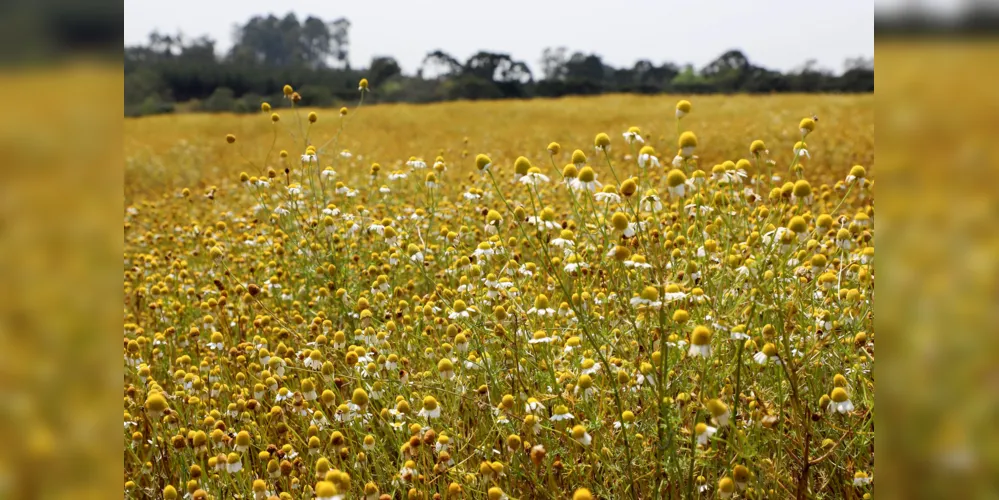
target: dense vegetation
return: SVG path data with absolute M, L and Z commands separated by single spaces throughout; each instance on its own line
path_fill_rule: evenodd
M 732 499 L 871 499 L 879 473 L 875 465 L 875 280 L 874 95 L 703 96 L 693 100 L 619 94 L 596 97 L 361 106 L 359 100 L 340 110 L 288 108 L 243 115 L 182 113 L 126 120 L 123 284 L 124 499 L 367 500 L 713 498 Z
M 809 61 L 796 70 L 784 73 L 755 65 L 739 50 L 727 51 L 702 69 L 668 62 L 637 61 L 632 68 L 615 68 L 605 63 L 600 55 L 572 52 L 563 47 L 545 49 L 540 57 L 541 74 L 534 74 L 525 62 L 516 60 L 507 54 L 479 51 L 463 62 L 440 50 L 429 52 L 415 75 L 403 74 L 397 61 L 390 56 L 374 57 L 366 68 L 352 68 L 349 63 L 349 21 L 343 18 L 330 22 L 313 17 L 300 20 L 291 13 L 283 17 L 257 16 L 236 29 L 233 47 L 225 54 L 217 53 L 214 39 L 152 34 L 147 44 L 124 48 L 124 103 L 127 116 L 175 111 L 179 102 L 185 110 L 249 112 L 258 109 L 262 101 L 279 104 L 282 86 L 288 82 L 295 84 L 305 106 L 336 106 L 355 97 L 359 78 L 368 77 L 374 90 L 366 99 L 377 102 L 429 102 L 450 100 L 549 97 L 611 93 L 678 93 L 869 92 L 874 90 L 873 61 L 864 59 L 847 60 L 843 74 L 836 75 Z

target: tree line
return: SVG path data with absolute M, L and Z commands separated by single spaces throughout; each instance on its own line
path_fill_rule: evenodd
M 358 80 L 366 77 L 374 90 L 366 99 L 376 102 L 429 102 L 450 100 L 549 97 L 609 93 L 678 93 L 873 92 L 874 88 L 873 59 L 860 58 L 846 60 L 844 71 L 837 75 L 809 60 L 797 69 L 785 73 L 755 65 L 739 50 L 729 50 L 702 68 L 666 62 L 659 64 L 643 59 L 628 67 L 616 68 L 605 63 L 599 55 L 570 51 L 564 47 L 544 49 L 539 62 L 541 74 L 535 75 L 527 64 L 503 53 L 479 51 L 463 62 L 440 49 L 428 53 L 415 74 L 406 75 L 392 56 L 373 57 L 366 68 L 352 68 L 349 62 L 349 20 L 342 18 L 330 22 L 312 16 L 300 21 L 292 12 L 284 16 L 256 16 L 235 28 L 231 50 L 219 55 L 212 38 L 152 33 L 146 44 L 124 47 L 124 100 L 126 116 L 172 112 L 176 110 L 252 112 L 265 100 L 280 107 L 283 84 L 291 83 L 301 95 L 303 105 L 328 107 L 356 100 Z

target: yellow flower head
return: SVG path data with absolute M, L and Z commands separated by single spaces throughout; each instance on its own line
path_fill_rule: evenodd
M 794 183 L 792 194 L 796 197 L 802 199 L 806 198 L 811 195 L 812 189 L 810 183 L 804 179 L 800 179 Z
M 849 396 L 845 389 L 841 387 L 835 387 L 831 393 L 831 400 L 837 403 L 841 403 L 849 400 Z
M 332 498 L 337 495 L 338 491 L 334 483 L 329 481 L 321 481 L 316 484 L 315 490 L 315 494 L 317 498 Z
M 478 154 L 475 159 L 475 164 L 477 169 L 484 172 L 490 168 L 492 164 L 492 160 L 488 156 L 484 154 Z
M 681 100 L 676 103 L 677 118 L 680 118 L 687 114 L 691 112 L 692 108 L 691 103 L 687 100 Z
M 686 310 L 682 309 L 678 309 L 673 313 L 672 319 L 679 324 L 683 324 L 687 322 L 690 318 L 689 314 Z
M 629 178 L 621 183 L 620 191 L 622 195 L 626 197 L 630 197 L 637 192 L 638 186 L 635 178 Z
M 675 187 L 679 186 L 687 181 L 687 178 L 683 171 L 677 169 L 673 169 L 668 172 L 666 178 L 668 187 Z
M 803 137 L 814 131 L 816 124 L 813 118 L 807 117 L 801 120 L 799 124 L 799 129 Z
M 678 146 L 682 149 L 689 148 L 693 148 L 697 146 L 698 142 L 696 136 L 693 132 L 689 131 L 684 131 L 680 136 L 678 140 Z
M 728 406 L 719 399 L 710 399 L 706 404 L 707 408 L 713 417 L 717 417 L 721 416 L 728 412 Z
M 797 234 L 801 234 L 807 232 L 807 223 L 803 216 L 794 216 L 788 224 L 788 228 L 792 231 Z
M 352 394 L 351 402 L 358 406 L 364 406 L 368 403 L 369 399 L 367 392 L 362 388 L 356 388 Z
M 628 260 L 632 253 L 630 249 L 626 246 L 616 245 L 613 250 L 613 257 L 615 261 L 622 262 Z
M 567 180 L 571 179 L 575 179 L 578 175 L 578 170 L 575 164 L 567 164 L 562 171 L 562 176 Z
M 149 394 L 146 400 L 145 405 L 146 410 L 152 413 L 162 413 L 169 407 L 164 396 L 158 392 L 154 392 Z
M 595 147 L 599 150 L 607 150 L 610 146 L 611 142 L 609 136 L 603 132 L 596 135 L 594 142 Z
M 864 166 L 858 165 L 854 165 L 849 172 L 849 176 L 856 179 L 862 179 L 866 178 L 866 170 Z
M 524 156 L 519 156 L 515 161 L 514 165 L 515 171 L 517 175 L 524 175 L 528 173 L 532 166 L 530 161 Z
M 432 396 L 426 396 L 423 401 L 423 408 L 428 411 L 436 409 L 438 406 L 438 401 Z
M 735 485 L 732 479 L 728 477 L 723 477 L 718 484 L 718 490 L 723 494 L 732 494 L 735 490 Z
M 738 483 L 745 483 L 749 480 L 750 476 L 750 472 L 748 468 L 742 465 L 736 465 L 733 470 L 733 476 L 734 480 Z
M 548 297 L 543 294 L 540 294 L 536 296 L 534 303 L 534 307 L 540 310 L 549 308 L 549 301 Z
M 709 344 L 711 339 L 711 334 L 710 330 L 706 327 L 702 325 L 697 325 L 693 330 L 691 337 L 691 344 L 700 346 Z
M 490 209 L 487 213 L 486 217 L 487 223 L 495 225 L 502 221 L 502 215 L 498 211 Z
M 763 347 L 761 351 L 767 356 L 772 357 L 777 355 L 777 351 L 776 346 L 772 343 L 766 343 Z
M 629 219 L 627 215 L 621 212 L 615 212 L 611 218 L 611 224 L 613 228 L 619 231 L 623 231 L 628 228 L 629 223 Z

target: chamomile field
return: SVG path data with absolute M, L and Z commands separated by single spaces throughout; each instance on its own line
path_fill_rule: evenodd
M 362 80 L 357 102 L 341 109 L 300 109 L 293 87 L 285 87 L 286 99 L 248 115 L 178 114 L 126 120 L 123 285 L 124 498 L 364 499 L 871 498 L 874 481 L 874 95 L 609 96 L 544 100 L 367 106 Z

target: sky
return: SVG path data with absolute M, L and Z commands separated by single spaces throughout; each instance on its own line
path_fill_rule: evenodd
M 840 73 L 847 58 L 874 56 L 874 6 L 870 0 L 812 1 L 690 0 L 681 2 L 662 0 L 631 0 L 623 2 L 603 2 L 588 0 L 507 0 L 503 1 L 443 0 L 430 1 L 244 0 L 237 2 L 202 0 L 124 0 L 124 45 L 145 43 L 153 29 L 169 35 L 180 31 L 186 36 L 210 35 L 220 52 L 230 48 L 233 26 L 257 15 L 296 13 L 300 20 L 311 15 L 330 21 L 343 16 L 350 20 L 350 62 L 353 67 L 366 67 L 373 56 L 394 56 L 406 74 L 414 73 L 427 53 L 439 48 L 462 61 L 479 50 L 507 53 L 526 63 L 539 76 L 539 61 L 543 48 L 565 46 L 572 52 L 598 53 L 606 63 L 616 67 L 630 67 L 639 59 L 702 67 L 729 49 L 741 49 L 753 64 L 786 72 L 813 58 L 820 67 Z

